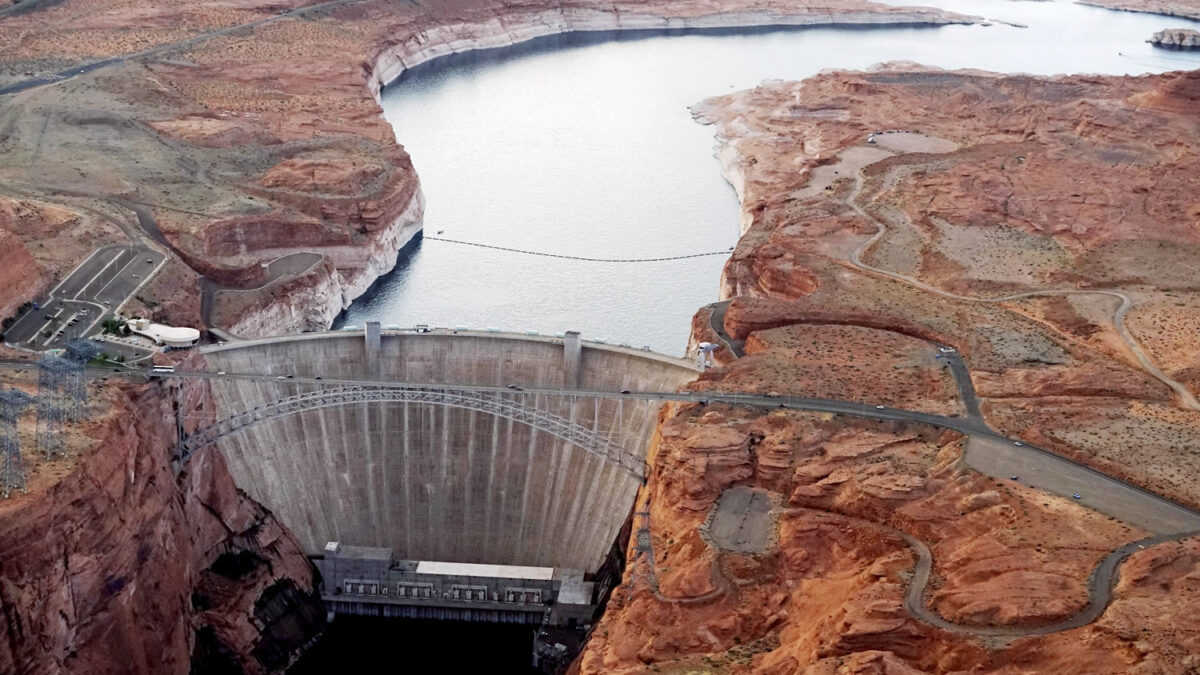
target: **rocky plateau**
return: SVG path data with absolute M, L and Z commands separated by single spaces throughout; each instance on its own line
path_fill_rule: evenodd
M 104 214 L 114 238 L 147 237 L 170 249 L 189 268 L 193 286 L 249 290 L 273 284 L 266 264 L 298 250 L 324 255 L 326 272 L 289 283 L 314 285 L 313 292 L 298 292 L 286 317 L 275 310 L 269 292 L 256 302 L 239 301 L 239 316 L 222 315 L 248 335 L 325 328 L 335 315 L 395 264 L 397 252 L 419 229 L 423 207 L 416 173 L 380 112 L 378 90 L 408 68 L 446 53 L 514 44 L 545 35 L 582 30 L 821 24 L 962 23 L 976 19 L 935 9 L 894 7 L 858 0 L 841 0 L 832 6 L 814 2 L 630 2 L 596 7 L 583 3 L 457 1 L 396 5 L 378 0 L 339 0 L 310 6 L 250 1 L 169 8 L 146 1 L 111 5 L 84 0 L 69 0 L 35 11 L 18 12 L 1 20 L 0 85 L 107 58 L 119 59 L 112 66 L 53 86 L 35 88 L 7 97 L 0 146 L 9 160 L 0 170 L 0 180 L 23 197 L 39 197 L 77 213 Z M 171 302 L 145 305 L 165 321 L 193 324 L 210 322 L 215 309 L 202 303 Z M 157 231 L 136 232 L 137 224 L 114 198 L 150 207 Z M 42 265 L 47 279 L 61 278 L 84 254 Z M 174 291 L 148 285 L 146 296 L 167 297 Z
M 918 357 L 945 343 L 961 353 L 988 424 L 1192 505 L 1200 503 L 1189 478 L 1200 425 L 1193 372 L 1198 345 L 1186 330 L 1199 260 L 1200 76 L 1187 72 L 1140 78 L 1003 76 L 894 64 L 865 72 L 829 72 L 802 82 L 776 82 L 705 101 L 693 113 L 716 128 L 719 158 L 742 203 L 743 237 L 724 269 L 725 333 L 746 343 L 744 358 L 719 349 L 718 363 L 691 387 L 830 397 L 946 412 L 954 381 Z M 1009 479 L 982 475 L 964 461 L 963 439 L 953 433 L 777 411 L 769 413 L 711 405 L 670 410 L 661 425 L 653 474 L 638 509 L 650 511 L 653 557 L 631 548 L 633 579 L 653 578 L 620 588 L 579 664 L 580 672 L 929 673 L 1187 673 L 1197 668 L 1195 631 L 1184 615 L 1194 603 L 1199 539 L 1186 537 L 1136 550 L 1121 567 L 1111 600 L 1094 622 L 1043 632 L 1036 630 L 1078 613 L 1089 597 L 1088 577 L 1102 555 L 1144 535 L 1136 528 Z M 704 534 L 724 492 L 734 487 L 759 489 L 771 501 L 771 540 L 757 553 L 725 548 Z M 912 540 L 924 542 L 933 570 L 916 613 L 907 595 L 922 555 Z M 694 339 L 716 341 L 705 309 L 693 324 Z
M 967 412 L 955 378 L 932 344 L 952 345 L 961 355 L 987 424 L 1187 504 L 1200 506 L 1195 449 L 1200 432 L 1200 280 L 1200 75 L 1044 78 L 944 71 L 894 63 L 868 72 L 835 72 L 709 99 L 693 112 L 718 133 L 718 157 L 742 204 L 743 236 L 723 271 L 724 331 L 746 345 L 741 359 L 726 349 L 692 388 L 824 396 L 951 415 Z M 222 327 L 247 336 L 321 328 L 395 262 L 397 252 L 420 228 L 424 200 L 409 157 L 381 116 L 379 89 L 409 67 L 446 53 L 506 45 L 564 31 L 684 27 L 974 22 L 956 13 L 867 2 L 515 0 L 152 3 L 148 0 L 27 0 L 0 12 L 0 87 L 114 58 L 107 66 L 0 96 L 0 314 L 61 279 L 99 245 L 143 240 L 172 253 L 172 262 L 138 293 L 133 305 L 165 321 Z M 1097 621 L 1049 631 L 1084 610 L 1095 591 L 1089 575 L 1108 554 L 1148 533 L 1070 500 L 970 468 L 963 435 L 934 427 L 715 405 L 665 407 L 636 511 L 649 510 L 650 554 L 630 546 L 626 576 L 573 670 L 582 673 L 1200 673 L 1195 611 L 1200 582 L 1200 539 L 1184 537 L 1133 551 Z M 68 460 L 28 459 L 29 492 L 0 503 L 0 671 L 27 673 L 281 672 L 324 626 L 312 570 L 286 526 L 239 491 L 215 451 L 178 474 L 169 460 L 178 432 L 174 389 L 104 383 L 92 393 L 93 420 L 73 430 Z M 770 503 L 766 543 L 750 551 L 727 549 L 711 534 L 715 508 L 731 488 L 754 490 Z M 1106 6 L 1196 17 L 1196 2 L 1089 1 Z M 906 596 L 924 560 L 929 581 L 915 608 Z M 694 340 L 717 340 L 703 311 L 694 324 Z M 150 209 L 150 223 L 136 217 L 129 204 Z M 28 375 L 4 382 L 30 391 Z M 36 432 L 20 427 L 27 448 Z
M 1195 19 L 1200 19 L 1200 4 L 1193 0 L 1076 0 L 1081 4 L 1091 5 L 1108 9 L 1158 14 Z
M 1200 49 L 1200 31 L 1189 29 L 1165 29 L 1154 34 L 1149 41 L 1157 46 L 1176 49 Z

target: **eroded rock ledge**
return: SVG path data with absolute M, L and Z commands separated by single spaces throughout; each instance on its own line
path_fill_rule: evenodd
M 115 196 L 150 208 L 164 239 L 190 269 L 150 283 L 135 308 L 182 324 L 201 321 L 195 274 L 206 276 L 210 286 L 237 289 L 268 287 L 258 298 L 241 297 L 227 325 L 250 335 L 322 328 L 379 276 L 394 267 L 397 250 L 419 230 L 422 210 L 418 179 L 407 154 L 397 143 L 376 99 L 381 86 L 407 68 L 444 54 L 509 45 L 562 32 L 784 25 L 861 25 L 970 23 L 975 18 L 935 9 L 887 6 L 859 0 L 842 0 L 834 5 L 812 2 L 623 2 L 608 6 L 555 2 L 498 3 L 487 0 L 410 5 L 370 0 L 337 4 L 186 46 L 157 58 L 117 65 L 71 81 L 73 86 L 45 88 L 16 96 L 9 102 L 16 146 L 10 156 L 32 160 L 0 167 L 0 178 L 9 178 L 52 204 L 67 190 L 77 196 L 68 207 L 102 209 L 118 219 L 105 197 Z M 120 27 L 119 17 L 103 7 L 82 17 L 66 10 L 90 0 L 71 0 L 45 10 L 55 21 L 57 44 L 66 36 L 76 41 L 70 57 L 82 62 L 130 50 L 128 40 L 109 40 Z M 0 27 L 25 36 L 0 64 L 11 70 L 44 73 L 48 57 L 60 55 L 33 13 L 7 18 Z M 326 260 L 299 277 L 273 277 L 267 264 L 297 250 L 319 252 Z M 137 29 L 148 44 L 170 43 L 173 11 L 156 8 Z M 69 160 L 36 145 L 41 136 L 78 140 Z M 78 259 L 58 260 L 43 254 L 39 262 L 52 278 L 60 275 Z M 292 309 L 277 308 L 280 280 L 293 292 Z M 97 144 L 101 127 L 105 142 L 120 145 L 122 152 L 101 152 Z M 195 7 L 176 10 L 195 25 Z M 36 232 L 24 241 L 38 243 Z
M 1189 29 L 1165 29 L 1154 34 L 1148 42 L 1161 47 L 1192 50 L 1200 49 L 1200 31 Z
M 156 226 L 143 234 L 164 240 L 180 259 L 142 290 L 132 309 L 181 323 L 200 322 L 201 273 L 214 284 L 235 289 L 267 287 L 257 298 L 245 299 L 229 324 L 250 335 L 325 327 L 343 306 L 395 263 L 396 252 L 420 226 L 422 203 L 416 173 L 380 112 L 377 88 L 403 68 L 449 52 L 508 44 L 563 31 L 785 24 L 940 24 L 972 21 L 954 13 L 846 0 L 835 6 L 789 3 L 628 2 L 597 9 L 584 4 L 464 2 L 401 5 L 383 0 L 351 3 L 269 23 L 6 98 L 6 161 L 0 164 L 0 182 L 12 189 L 0 214 L 34 213 L 0 222 L 18 239 L 9 254 L 13 276 L 38 287 L 61 277 L 96 246 L 121 240 L 142 225 L 122 203 L 148 208 Z M 216 452 L 195 459 L 178 479 L 169 464 L 175 423 L 168 396 L 153 388 L 111 393 L 112 413 L 88 431 L 96 439 L 71 471 L 48 491 L 1 504 L 0 590 L 5 616 L 0 628 L 0 671 L 35 673 L 185 673 L 192 667 L 227 667 L 250 673 L 277 672 L 318 629 L 323 618 L 312 601 L 312 570 L 283 525 L 236 489 Z M 0 58 L 4 80 L 37 75 L 275 14 L 278 3 L 199 9 L 194 5 L 92 6 L 89 0 L 67 0 L 0 21 L 0 37 L 12 37 Z M 298 271 L 268 263 L 301 251 L 316 251 L 323 259 Z M 282 611 L 291 624 L 278 626 L 265 619 Z M 139 26 L 130 30 L 127 13 L 141 9 Z
M 219 453 L 208 453 L 192 462 L 178 481 L 168 460 L 176 444 L 174 410 L 155 384 L 137 388 L 105 388 L 107 413 L 81 430 L 89 439 L 72 472 L 47 491 L 0 502 L 0 668 L 2 672 L 46 675 L 112 673 L 144 674 L 187 673 L 194 663 L 215 672 L 279 672 L 324 626 L 324 611 L 315 593 L 312 567 L 284 527 L 268 512 L 236 489 Z
M 1195 121 L 1200 109 L 1200 75 L 1186 72 L 1144 77 L 1028 77 L 895 64 L 867 72 L 831 72 L 800 82 L 773 82 L 703 102 L 693 113 L 716 127 L 719 160 L 741 199 L 743 236 L 723 271 L 724 333 L 746 342 L 744 358 L 718 351 L 718 363 L 691 387 L 835 397 L 912 408 L 943 404 L 951 395 L 931 343 L 953 345 L 962 356 L 990 425 L 1185 503 L 1200 505 L 1200 493 L 1191 482 L 1200 417 L 1162 378 L 1197 392 L 1194 339 L 1200 287 L 1192 271 L 1200 264 Z M 661 424 L 652 473 L 640 503 L 654 555 L 630 548 L 631 567 L 579 664 L 583 673 L 698 672 L 793 674 L 1019 672 L 1076 674 L 1185 672 L 1200 666 L 1189 590 L 1200 571 L 1200 538 L 1138 549 L 1122 566 L 1111 603 L 1096 622 L 1043 635 L 1021 634 L 1021 627 L 1046 625 L 1076 612 L 1088 591 L 1087 573 L 1106 550 L 1141 536 L 1127 524 L 1023 484 L 1020 475 L 982 476 L 964 458 L 961 438 L 927 429 L 797 413 L 696 405 L 670 408 Z M 772 507 L 768 543 L 756 552 L 722 546 L 707 529 L 730 489 L 753 490 Z M 904 597 L 920 561 L 899 532 L 929 543 L 932 573 L 921 603 L 958 628 L 939 628 L 908 611 Z M 718 341 L 706 308 L 693 321 L 693 341 Z M 1006 626 L 1020 637 L 998 640 L 971 634 L 970 626 Z M 1136 342 L 1162 373 L 1149 372 L 1132 352 Z M 730 513 L 725 522 L 748 522 L 755 514 Z M 1023 296 L 1047 288 L 1066 292 Z
M 1195 19 L 1200 19 L 1200 9 L 1195 2 L 1188 0 L 1076 0 L 1081 4 L 1096 6 L 1108 9 L 1157 14 Z

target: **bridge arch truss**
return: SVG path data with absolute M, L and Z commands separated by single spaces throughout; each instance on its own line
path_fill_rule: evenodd
M 467 389 L 414 387 L 346 386 L 301 393 L 269 402 L 255 408 L 230 415 L 212 424 L 199 429 L 181 439 L 179 451 L 180 466 L 186 463 L 192 456 L 226 437 L 259 423 L 317 409 L 366 403 L 424 403 L 482 412 L 524 424 L 544 432 L 614 464 L 640 481 L 644 480 L 646 473 L 645 461 L 605 435 L 571 420 L 516 400 L 510 400 L 500 393 Z

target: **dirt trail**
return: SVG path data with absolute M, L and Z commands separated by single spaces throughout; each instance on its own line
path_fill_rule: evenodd
M 1076 613 L 1064 619 L 1043 625 L 1015 625 L 993 626 L 952 623 L 927 606 L 925 599 L 932 575 L 933 559 L 929 546 L 924 542 L 895 527 L 838 513 L 802 508 L 775 509 L 777 514 L 812 513 L 830 513 L 860 527 L 882 530 L 896 538 L 903 539 L 913 552 L 916 560 L 905 595 L 905 608 L 915 619 L 940 629 L 974 636 L 993 646 L 1002 646 L 1014 639 L 1026 636 L 1051 634 L 1079 628 L 1095 621 L 1104 613 L 1113 600 L 1113 591 L 1120 578 L 1120 567 L 1133 553 L 1154 545 L 1183 539 L 1200 533 L 1155 535 L 1130 542 L 1102 557 L 1090 573 L 1086 582 L 1088 600 Z M 731 594 L 737 585 L 725 572 L 718 552 L 712 561 L 713 590 L 693 597 L 672 597 L 661 592 L 656 571 L 649 511 L 639 511 L 636 515 L 642 522 L 635 532 L 635 557 L 630 563 L 634 571 L 628 580 L 631 585 L 642 579 L 646 580 L 653 595 L 660 601 L 675 604 L 703 604 Z
M 1184 385 L 1165 374 L 1130 333 L 1125 325 L 1124 317 L 1135 304 L 1129 296 L 1121 291 L 1066 289 L 1049 289 L 985 298 L 962 295 L 947 291 L 906 275 L 872 266 L 862 260 L 862 255 L 885 236 L 888 231 L 886 224 L 871 214 L 857 202 L 865 185 L 863 171 L 872 165 L 865 165 L 855 173 L 855 186 L 845 200 L 846 205 L 878 227 L 876 233 L 853 251 L 848 262 L 864 271 L 896 280 L 927 292 L 951 299 L 969 302 L 999 304 L 1023 299 L 1043 296 L 1098 295 L 1118 298 L 1120 302 L 1111 319 L 1114 328 L 1120 338 L 1144 370 L 1174 391 L 1180 404 L 1188 409 L 1200 411 L 1200 402 Z

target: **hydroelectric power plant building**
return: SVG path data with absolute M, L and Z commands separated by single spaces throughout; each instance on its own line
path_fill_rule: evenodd
M 325 583 L 323 598 L 327 608 L 336 613 L 476 621 L 574 626 L 589 623 L 596 608 L 595 583 L 584 580 L 584 572 L 540 567 L 396 560 L 391 549 L 342 546 L 337 542 L 329 542 L 323 555 L 314 559 Z
M 198 368 L 223 376 L 179 382 L 180 416 L 185 438 L 180 454 L 183 461 L 196 452 L 222 451 L 236 484 L 279 517 L 315 561 L 324 579 L 323 598 L 337 612 L 571 625 L 590 620 L 600 590 L 616 575 L 610 555 L 643 481 L 645 455 L 656 426 L 660 402 L 619 394 L 623 391 L 672 391 L 696 376 L 694 363 L 628 347 L 584 342 L 574 332 L 558 337 L 466 331 L 382 331 L 371 323 L 365 330 L 258 339 L 203 348 L 195 356 Z

